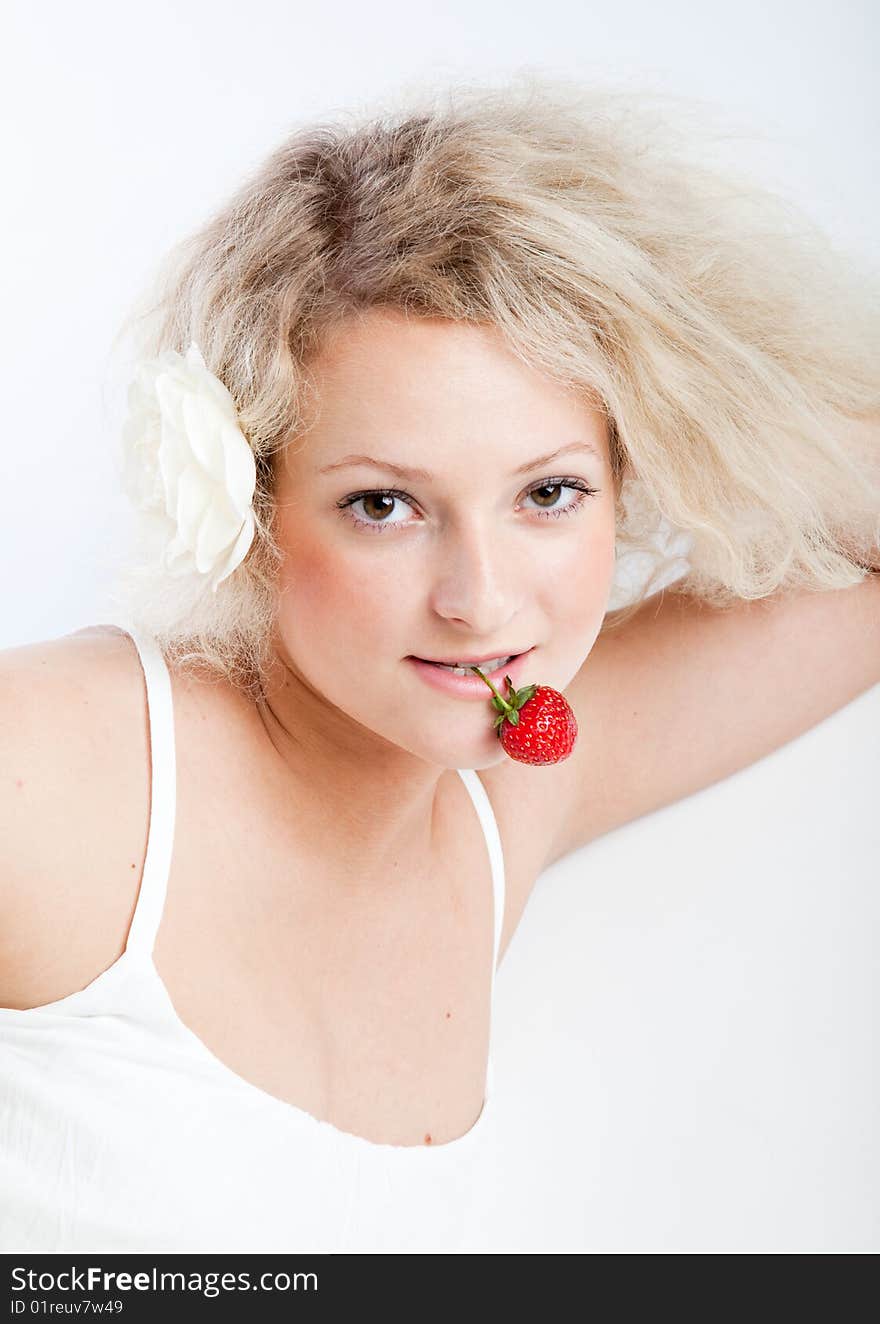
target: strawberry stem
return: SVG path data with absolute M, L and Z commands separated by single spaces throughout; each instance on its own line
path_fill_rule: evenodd
M 500 695 L 491 682 L 478 666 L 472 666 L 470 669 L 478 675 L 487 685 L 491 689 L 494 696 L 502 706 L 501 711 L 505 713 L 514 711 L 513 707 Z

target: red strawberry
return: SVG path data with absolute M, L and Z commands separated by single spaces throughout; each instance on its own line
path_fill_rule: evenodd
M 470 669 L 482 678 L 494 694 L 491 702 L 499 714 L 494 724 L 501 743 L 508 755 L 515 760 L 532 765 L 554 764 L 563 761 L 572 751 L 578 732 L 575 716 L 565 697 L 557 689 L 544 685 L 530 684 L 517 691 L 508 674 L 504 677 L 508 687 L 508 696 L 506 700 L 499 695 L 492 683 L 476 665 Z

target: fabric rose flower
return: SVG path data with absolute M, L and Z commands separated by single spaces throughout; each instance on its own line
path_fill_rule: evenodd
M 175 577 L 194 573 L 210 579 L 213 593 L 244 559 L 255 534 L 253 503 L 257 471 L 252 449 L 241 430 L 233 397 L 223 383 L 209 370 L 195 341 L 184 356 L 172 350 L 139 365 L 128 392 L 128 414 L 123 429 L 123 486 L 134 505 L 156 523 L 164 548 L 164 567 Z

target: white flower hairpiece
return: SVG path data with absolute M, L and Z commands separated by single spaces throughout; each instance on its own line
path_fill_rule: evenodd
M 254 454 L 240 427 L 234 400 L 225 385 L 209 370 L 194 340 L 185 356 L 171 350 L 138 365 L 128 393 L 128 414 L 123 429 L 123 485 L 131 501 L 157 528 L 164 550 L 164 567 L 175 577 L 194 573 L 210 580 L 213 593 L 246 556 L 256 531 L 252 501 L 257 480 Z

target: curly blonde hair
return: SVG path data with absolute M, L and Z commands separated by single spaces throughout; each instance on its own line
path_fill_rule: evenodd
M 497 89 L 470 84 L 410 95 L 406 105 L 298 127 L 206 225 L 173 249 L 160 273 L 158 295 L 137 319 L 140 353 L 185 349 L 193 339 L 232 395 L 257 464 L 256 535 L 246 559 L 214 594 L 169 577 L 155 563 L 134 557 L 117 578 L 116 591 L 130 618 L 153 633 L 169 660 L 206 667 L 254 696 L 261 692 L 277 608 L 276 581 L 281 552 L 273 533 L 273 457 L 307 426 L 314 391 L 309 361 L 338 323 L 382 304 L 417 315 L 494 325 L 521 360 L 601 406 L 608 422 L 615 487 L 618 551 L 655 552 L 663 520 L 690 536 L 687 571 L 673 587 L 720 606 L 798 586 L 829 590 L 857 583 L 876 554 L 880 505 L 878 448 L 853 426 L 880 412 L 880 288 L 877 277 L 845 258 L 795 206 L 731 170 L 711 167 L 690 153 L 705 106 L 526 74 Z M 662 560 L 633 602 L 607 615 L 602 629 L 613 629 L 639 607 L 663 570 Z

